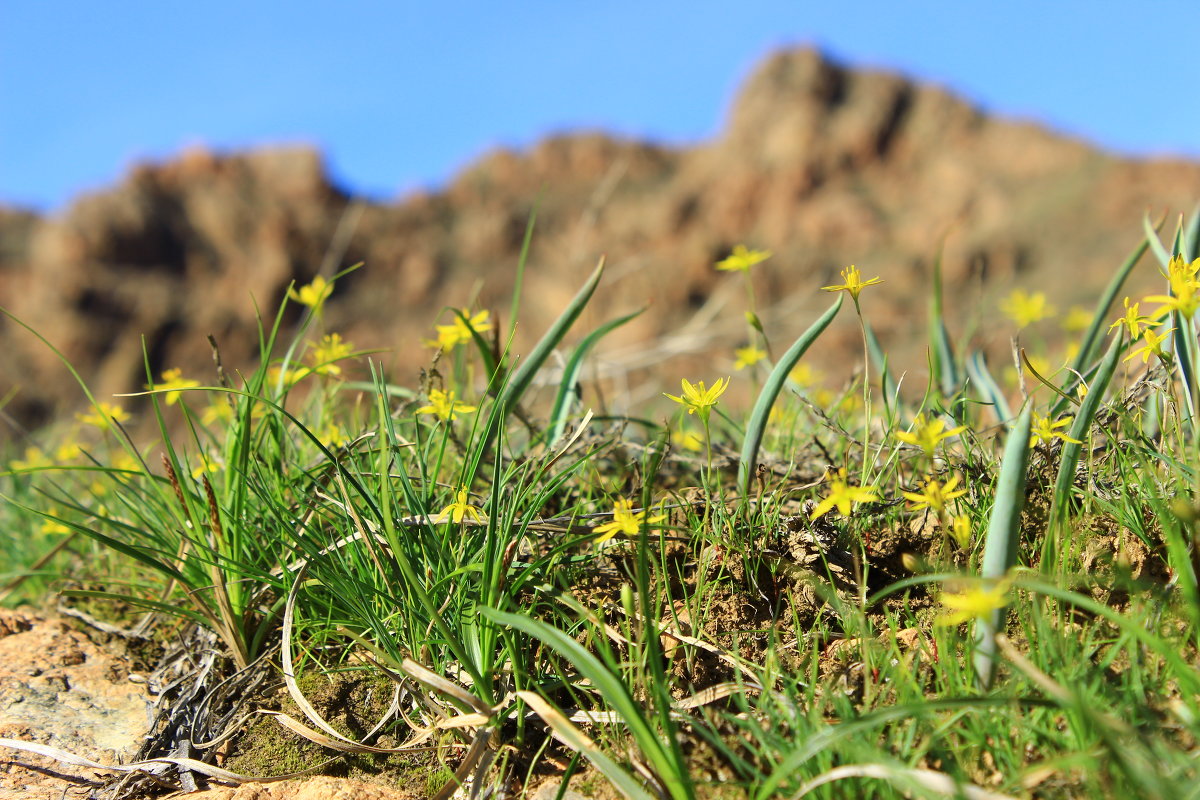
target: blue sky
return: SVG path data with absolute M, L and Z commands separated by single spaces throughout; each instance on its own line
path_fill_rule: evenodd
M 54 210 L 79 191 L 107 186 L 137 159 L 167 157 L 194 143 L 225 149 L 284 142 L 308 142 L 324 149 L 335 178 L 349 190 L 389 199 L 419 187 L 435 187 L 493 145 L 525 146 L 547 133 L 587 127 L 679 144 L 703 139 L 719 131 L 736 88 L 760 59 L 782 45 L 817 44 L 845 62 L 893 69 L 946 85 L 994 113 L 1036 120 L 1126 154 L 1200 154 L 1200 104 L 1194 101 L 1200 77 L 1194 54 L 1200 2 L 953 1 L 767 2 L 652 2 L 522 2 L 303 2 L 140 0 L 0 0 L 0 202 Z

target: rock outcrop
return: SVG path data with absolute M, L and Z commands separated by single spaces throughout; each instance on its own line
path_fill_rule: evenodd
M 139 165 L 114 189 L 81 198 L 62 214 L 42 219 L 12 211 L 0 214 L 0 304 L 47 337 L 80 371 L 98 396 L 138 390 L 144 385 L 143 338 L 153 372 L 176 366 L 205 381 L 213 380 L 208 334 L 217 337 L 227 368 L 247 368 L 257 355 L 257 313 L 271 314 L 289 286 L 361 261 L 367 266 L 338 282 L 324 324 L 361 348 L 384 348 L 393 379 L 410 383 L 431 353 L 420 344 L 443 306 L 481 305 L 506 310 L 526 222 L 535 205 L 538 213 L 518 334 L 518 352 L 553 318 L 603 253 L 610 273 L 581 328 L 647 303 L 653 308 L 608 342 L 604 368 L 637 379 L 653 364 L 656 389 L 663 375 L 725 375 L 745 334 L 738 280 L 712 268 L 736 242 L 773 250 L 776 256 L 755 275 L 764 319 L 777 342 L 791 341 L 831 299 L 818 291 L 851 262 L 887 283 L 863 299 L 877 331 L 904 366 L 923 369 L 923 312 L 932 262 L 943 249 L 948 308 L 960 320 L 990 321 L 998 297 L 1016 285 L 1045 290 L 1059 307 L 1094 303 L 1098 291 L 1140 237 L 1143 212 L 1188 212 L 1200 197 L 1200 163 L 1121 159 L 1033 125 L 991 118 L 952 94 L 887 73 L 851 70 L 805 48 L 768 57 L 740 91 L 722 134 L 695 147 L 672 148 L 587 133 L 549 138 L 525 152 L 501 150 L 485 155 L 438 191 L 414 195 L 393 204 L 359 202 L 331 183 L 317 153 L 302 149 L 223 154 L 193 150 L 168 163 Z M 6 411 L 31 427 L 81 402 L 82 395 L 52 351 L 10 321 L 0 319 L 0 398 L 15 392 Z M 853 325 L 830 331 L 816 359 L 838 365 L 859 340 Z M 704 358 L 663 367 L 662 360 L 689 348 Z M 983 326 L 984 337 L 1005 343 L 1014 330 Z M 707 316 L 725 296 L 732 306 Z

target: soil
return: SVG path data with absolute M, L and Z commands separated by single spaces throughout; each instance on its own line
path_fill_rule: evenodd
M 50 745 L 105 764 L 115 764 L 134 756 L 151 723 L 150 710 L 153 702 L 136 659 L 122 640 L 102 634 L 88 635 L 71 620 L 24 609 L 0 609 L 0 737 Z M 81 796 L 110 777 L 107 773 L 68 766 L 41 756 L 0 748 L 0 800 L 23 798 L 56 798 Z

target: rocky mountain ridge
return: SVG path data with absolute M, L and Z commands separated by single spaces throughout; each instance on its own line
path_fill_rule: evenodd
M 174 366 L 205 382 L 215 381 L 208 335 L 216 337 L 227 369 L 250 369 L 257 353 L 257 313 L 271 314 L 289 286 L 361 261 L 367 266 L 338 282 L 323 323 L 359 348 L 377 348 L 394 381 L 411 385 L 432 354 L 421 344 L 444 306 L 507 309 L 523 233 L 533 206 L 538 208 L 516 347 L 520 353 L 562 308 L 603 253 L 609 273 L 580 330 L 650 302 L 652 309 L 609 340 L 598 362 L 635 404 L 683 376 L 709 379 L 732 372 L 733 349 L 746 343 L 741 285 L 712 266 L 741 241 L 775 253 L 754 275 L 764 321 L 777 344 L 789 343 L 832 299 L 818 288 L 838 281 L 838 270 L 851 263 L 886 283 L 863 297 L 865 310 L 890 350 L 907 368 L 923 368 L 924 312 L 932 263 L 942 251 L 948 307 L 962 325 L 977 323 L 982 346 L 1002 347 L 1016 329 L 994 324 L 996 300 L 1015 286 L 1045 290 L 1059 308 L 1094 304 L 1097 293 L 1138 240 L 1144 212 L 1189 212 L 1200 197 L 1200 163 L 1119 158 L 1029 124 L 991 118 L 952 93 L 884 72 L 851 70 L 808 48 L 770 55 L 742 87 L 722 134 L 695 147 L 672 148 L 588 133 L 549 138 L 524 152 L 497 149 L 458 174 L 442 191 L 414 194 L 394 203 L 359 202 L 331 182 L 317 153 L 302 148 L 219 155 L 196 148 L 167 163 L 139 165 L 112 189 L 82 197 L 60 214 L 48 218 L 13 210 L 0 212 L 0 304 L 49 339 L 79 370 L 99 398 L 143 388 L 143 338 L 153 372 Z M 17 428 L 31 429 L 79 406 L 83 395 L 52 351 L 11 321 L 0 318 L 0 396 Z M 844 320 L 828 332 L 813 360 L 834 369 L 860 350 L 857 327 Z

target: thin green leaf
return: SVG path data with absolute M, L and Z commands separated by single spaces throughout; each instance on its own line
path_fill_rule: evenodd
M 981 352 L 974 352 L 968 358 L 966 364 L 968 373 L 972 381 L 983 395 L 982 402 L 991 406 L 999 422 L 1006 423 L 1013 417 L 1004 394 L 991 374 Z
M 748 495 L 757 464 L 757 459 L 770 411 L 789 374 L 804 354 L 836 316 L 842 304 L 845 295 L 839 295 L 837 299 L 821 317 L 785 352 L 768 377 L 756 401 L 745 433 L 739 466 L 738 486 Z
M 588 737 L 581 731 L 555 706 L 547 700 L 532 692 L 519 690 L 516 695 L 534 710 L 561 741 L 574 751 L 583 755 L 623 794 L 632 800 L 654 800 L 653 795 L 643 789 L 639 780 L 609 757 Z
M 1123 339 L 1119 335 L 1113 341 L 1081 404 L 1068 434 L 1069 438 L 1083 441 L 1092 424 L 1116 369 L 1122 349 Z M 1063 444 L 1053 497 L 1051 519 L 1057 519 L 1058 514 L 1064 514 L 1068 507 L 1072 484 L 1082 445 L 1068 441 Z
M 553 445 L 563 435 L 570 417 L 571 407 L 571 399 L 578 383 L 578 377 L 587 356 L 593 348 L 605 335 L 629 322 L 644 312 L 644 308 L 602 325 L 587 336 L 573 351 L 564 368 L 557 395 L 550 416 L 549 434 L 546 439 L 547 444 Z
M 934 355 L 933 365 L 935 373 L 943 398 L 950 398 L 955 396 L 961 388 L 962 380 L 944 318 L 942 282 L 942 253 L 940 250 L 933 269 L 933 285 L 930 306 L 929 329 L 930 345 Z
M 1032 403 L 1027 403 L 1019 418 L 1010 430 L 1002 459 L 993 508 L 986 537 L 981 573 L 984 579 L 1001 580 L 1017 562 L 1021 516 L 1024 506 L 1033 407 Z M 979 681 L 985 689 L 990 687 L 996 667 L 995 657 L 996 653 L 995 634 L 1002 629 L 1006 609 L 1001 608 L 990 612 L 976 620 L 976 647 L 974 664 Z
M 675 800 L 687 800 L 692 794 L 685 765 L 674 763 L 670 751 L 662 742 L 658 733 L 646 719 L 641 705 L 633 698 L 625 684 L 594 655 L 565 633 L 542 622 L 522 615 L 503 612 L 493 608 L 480 608 L 480 614 L 495 623 L 513 628 L 541 641 L 573 665 L 583 675 L 625 722 L 634 740 L 656 774 Z

